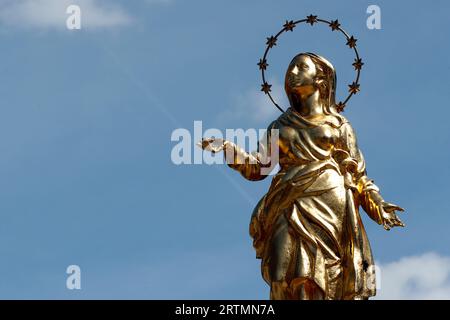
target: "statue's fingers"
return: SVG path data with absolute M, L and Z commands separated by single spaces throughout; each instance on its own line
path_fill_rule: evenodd
M 406 212 L 405 211 L 402 207 L 395 205 L 394 207 L 396 211 L 402 212 Z
M 213 139 L 217 144 L 222 145 L 224 143 L 224 139 L 220 138 L 213 138 Z
M 397 211 L 404 212 L 404 209 L 397 205 L 389 203 L 385 203 L 384 206 L 383 206 L 386 212 L 390 212 Z
M 223 149 L 223 147 L 221 146 L 213 146 L 211 149 L 212 153 L 217 153 L 222 151 Z
M 196 143 L 196 145 L 202 148 L 203 149 L 205 149 L 209 144 L 206 140 L 202 139 L 202 140 Z
M 203 138 L 201 142 L 201 147 L 204 149 L 208 151 L 215 152 L 217 152 L 213 150 L 218 148 L 214 145 L 214 144 L 216 140 L 215 138 Z
M 389 219 L 389 225 L 392 229 L 394 227 L 396 223 L 395 220 L 396 219 Z
M 202 147 L 204 148 L 202 149 L 209 151 L 213 151 L 213 148 L 211 144 L 209 143 L 204 143 Z
M 386 222 L 390 229 L 391 228 L 392 228 L 396 226 L 396 218 L 390 218 L 386 219 Z
M 395 226 L 405 227 L 405 225 L 397 216 L 394 221 Z

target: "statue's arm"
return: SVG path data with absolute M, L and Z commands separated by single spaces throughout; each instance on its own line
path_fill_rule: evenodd
M 227 165 L 231 168 L 239 172 L 242 176 L 248 180 L 255 181 L 262 180 L 268 176 L 266 175 L 260 174 L 264 166 L 262 163 L 261 158 L 258 152 L 248 153 L 244 150 L 238 146 L 231 142 L 227 141 L 224 154 Z
M 256 181 L 264 179 L 268 176 L 271 170 L 278 163 L 278 152 L 273 153 L 271 148 L 278 148 L 278 135 L 272 135 L 272 129 L 276 129 L 276 121 L 273 121 L 267 130 L 266 135 L 258 142 L 258 150 L 250 153 L 247 152 L 232 142 L 214 138 L 203 139 L 198 145 L 205 150 L 215 153 L 223 151 L 225 160 L 228 166 L 237 171 L 245 178 L 252 181 Z M 273 154 L 277 155 L 273 158 Z
M 379 224 L 383 224 L 383 220 L 381 208 L 383 207 L 384 200 L 381 195 L 378 187 L 374 183 L 374 181 L 370 179 L 364 174 L 358 179 L 356 187 L 356 193 L 358 198 L 358 202 L 371 219 Z
M 233 169 L 241 173 L 242 176 L 248 180 L 257 181 L 265 179 L 270 172 L 270 168 L 275 165 L 274 162 L 275 160 L 271 158 L 272 152 L 271 153 L 273 147 L 278 147 L 273 145 L 271 130 L 276 128 L 276 122 L 272 122 L 267 129 L 266 136 L 258 142 L 258 150 L 254 152 L 248 153 L 238 146 L 231 142 L 226 141 L 225 143 L 224 154 L 227 165 Z
M 355 132 L 349 123 L 344 123 L 342 130 L 342 135 L 344 143 L 344 147 L 348 152 L 350 156 L 352 165 L 348 169 L 351 173 L 351 186 L 354 191 L 355 196 L 358 202 L 371 219 L 378 223 L 383 225 L 387 230 L 395 226 L 404 226 L 404 225 L 395 213 L 395 211 L 403 211 L 403 209 L 396 205 L 386 202 L 381 195 L 379 188 L 375 185 L 374 181 L 368 178 L 364 158 L 361 151 L 358 146 Z

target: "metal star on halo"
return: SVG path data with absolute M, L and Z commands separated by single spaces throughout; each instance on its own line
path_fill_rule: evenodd
M 354 66 L 355 70 L 361 70 L 361 69 L 364 64 L 362 61 L 362 59 L 360 58 L 356 59 L 355 57 L 355 60 L 353 64 L 352 65 Z
M 272 36 L 268 38 L 267 37 L 267 41 L 266 43 L 269 47 L 270 48 L 271 48 L 276 45 L 277 39 L 276 37 Z
M 266 94 L 267 94 L 272 91 L 271 90 L 272 85 L 271 85 L 266 82 L 265 82 L 260 86 L 262 87 L 261 90 L 262 91 Z
M 331 26 L 332 31 L 338 30 L 341 24 L 339 23 L 337 19 L 333 21 L 333 19 L 329 24 L 330 28 Z
M 345 106 L 346 105 L 341 102 L 339 102 L 336 106 L 336 108 L 337 112 L 342 113 L 340 112 L 344 111 Z
M 360 91 L 360 85 L 358 83 L 354 82 L 352 84 L 348 85 L 349 87 L 349 92 L 353 94 L 355 94 Z
M 283 26 L 286 31 L 293 31 L 293 30 L 296 26 L 296 25 L 293 20 L 289 21 L 286 20 L 286 22 Z
M 307 23 L 310 23 L 311 25 L 311 26 L 315 23 L 317 23 L 317 15 L 312 15 L 312 14 L 308 16 L 307 17 Z
M 260 70 L 266 70 L 269 64 L 268 64 L 266 59 L 260 59 L 259 63 L 256 65 L 258 65 Z
M 346 44 L 351 48 L 357 47 L 356 46 L 357 39 L 355 39 L 352 35 L 351 37 L 347 39 L 347 43 Z

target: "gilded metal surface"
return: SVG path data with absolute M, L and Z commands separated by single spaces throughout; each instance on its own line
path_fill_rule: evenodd
M 337 112 L 335 100 L 336 77 L 334 67 L 324 58 L 311 53 L 303 53 L 295 56 L 288 68 L 285 79 L 285 90 L 290 102 L 290 108 L 269 125 L 268 135 L 272 129 L 279 129 L 277 147 L 268 143 L 259 147 L 265 150 L 279 147 L 279 160 L 280 170 L 273 178 L 269 191 L 259 202 L 254 210 L 250 224 L 250 231 L 257 257 L 261 259 L 262 276 L 271 288 L 270 299 L 366 299 L 375 294 L 375 267 L 369 243 L 358 209 L 360 205 L 373 220 L 388 230 L 396 226 L 404 226 L 394 211 L 404 211 L 398 206 L 385 202 L 380 195 L 378 187 L 366 175 L 365 161 L 357 143 L 354 131 L 348 120 Z M 268 177 L 261 174 L 261 168 L 267 165 L 266 152 L 247 153 L 231 142 L 213 138 L 203 140 L 201 145 L 206 150 L 216 152 L 223 151 L 229 166 L 238 171 L 247 179 L 256 181 Z

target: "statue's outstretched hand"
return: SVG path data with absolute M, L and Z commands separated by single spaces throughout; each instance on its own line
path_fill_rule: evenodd
M 389 230 L 394 227 L 397 226 L 404 227 L 405 225 L 399 218 L 396 214 L 395 211 L 399 211 L 403 212 L 405 210 L 404 209 L 396 205 L 387 202 L 383 202 L 380 207 L 381 214 L 382 218 L 382 222 L 384 229 Z
M 205 138 L 196 145 L 200 146 L 203 150 L 211 151 L 209 152 L 216 153 L 222 151 L 223 151 L 226 145 L 226 141 L 220 138 Z

